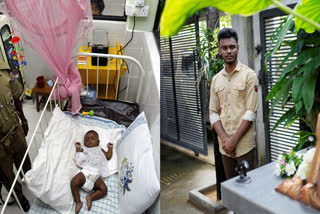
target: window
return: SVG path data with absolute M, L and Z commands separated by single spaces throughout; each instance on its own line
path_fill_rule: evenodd
M 92 11 L 93 17 L 94 19 L 111 20 L 124 21 L 126 20 L 125 11 L 125 0 L 91 0 Z

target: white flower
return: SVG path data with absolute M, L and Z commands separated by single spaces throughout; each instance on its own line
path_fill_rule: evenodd
M 290 176 L 294 174 L 296 170 L 296 168 L 293 161 L 291 161 L 288 165 L 287 163 L 285 168 L 287 175 Z
M 305 180 L 306 179 L 308 174 L 310 170 L 311 163 L 304 161 L 300 164 L 300 165 L 298 169 L 296 175 L 297 173 L 297 176 L 301 178 L 303 180 Z
M 305 161 L 309 163 L 311 163 L 314 155 L 315 149 L 316 148 L 313 148 L 309 150 L 304 154 L 303 159 Z
M 315 150 L 315 148 L 308 150 L 303 156 L 303 160 L 299 167 L 297 171 L 297 176 L 298 176 L 303 180 L 305 180 L 307 177 L 309 173 L 311 165 Z
M 274 175 L 279 176 L 280 176 L 281 172 L 280 164 L 278 163 L 276 163 L 275 166 Z

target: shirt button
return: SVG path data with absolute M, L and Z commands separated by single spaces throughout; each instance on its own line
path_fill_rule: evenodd
M 0 105 L 0 108 L 3 108 L 3 105 Z
M 228 91 L 228 94 L 230 94 L 230 91 Z
M 8 120 L 7 116 L 6 119 L 7 120 Z

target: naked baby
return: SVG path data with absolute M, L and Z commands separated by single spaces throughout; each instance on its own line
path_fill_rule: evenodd
M 86 133 L 84 140 L 84 146 L 82 149 L 80 143 L 76 141 L 76 154 L 75 158 L 76 164 L 82 169 L 71 181 L 71 189 L 73 197 L 76 203 L 75 214 L 79 213 L 80 209 L 82 208 L 83 204 L 80 199 L 79 190 L 80 187 L 87 192 L 94 191 L 87 195 L 86 198 L 88 210 L 90 210 L 91 206 L 93 200 L 97 200 L 104 197 L 107 193 L 107 187 L 101 177 L 106 177 L 108 172 L 107 160 L 110 160 L 112 156 L 113 144 L 108 142 L 108 152 L 104 151 L 99 145 L 99 137 L 97 132 L 91 130 Z

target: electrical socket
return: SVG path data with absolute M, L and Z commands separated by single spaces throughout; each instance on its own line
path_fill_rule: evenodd
M 145 6 L 136 8 L 137 9 L 136 14 L 136 16 L 141 17 L 147 17 L 148 16 L 149 6 Z

